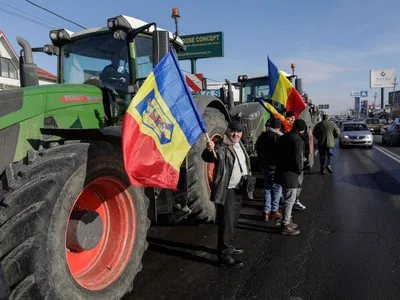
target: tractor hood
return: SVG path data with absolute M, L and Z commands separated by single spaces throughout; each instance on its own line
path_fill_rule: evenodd
M 96 87 L 89 85 L 67 84 L 46 85 L 28 87 L 12 90 L 0 91 L 0 154 L 0 173 L 7 164 L 20 160 L 25 157 L 28 150 L 33 149 L 37 150 L 42 142 L 57 140 L 57 137 L 45 135 L 40 132 L 41 128 L 100 128 L 104 127 L 104 112 L 102 90 Z

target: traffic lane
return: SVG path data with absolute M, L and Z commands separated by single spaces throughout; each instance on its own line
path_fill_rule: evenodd
M 366 151 L 363 149 L 352 149 L 357 150 L 364 151 L 363 153 L 373 160 L 376 164 L 380 166 L 380 170 L 373 176 L 382 176 L 389 180 L 393 181 L 396 184 L 400 184 L 400 148 L 395 147 L 385 146 L 381 144 L 381 136 L 374 136 L 374 142 L 373 149 Z
M 379 146 L 380 146 L 393 153 L 400 156 L 400 145 L 395 145 L 397 146 L 391 147 L 392 146 L 382 144 L 382 135 L 374 135 L 374 143 Z
M 237 234 L 237 245 L 245 248 L 246 252 L 241 257 L 245 262 L 245 268 L 237 270 L 221 270 L 216 265 L 216 225 L 206 224 L 195 226 L 152 227 L 149 234 L 150 246 L 144 257 L 144 269 L 135 280 L 132 293 L 123 299 L 292 299 L 298 297 L 302 299 L 393 299 L 399 292 L 397 285 L 399 242 L 399 213 L 395 204 L 398 200 L 399 188 L 384 177 L 373 175 L 383 170 L 368 155 L 368 149 L 335 149 L 334 175 L 320 175 L 315 172 L 305 178 L 301 201 L 308 206 L 306 212 L 294 212 L 294 221 L 299 224 L 301 235 L 294 237 L 281 236 L 275 223 L 266 224 L 261 220 L 262 200 L 259 193 L 255 201 L 245 201 Z

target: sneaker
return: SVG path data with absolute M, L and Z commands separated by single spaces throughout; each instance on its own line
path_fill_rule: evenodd
M 331 165 L 327 165 L 326 168 L 331 175 L 333 173 L 332 169 L 332 166 Z
M 274 212 L 273 210 L 271 213 L 271 219 L 273 219 L 277 220 L 282 219 L 282 214 L 278 211 Z
M 293 229 L 295 229 L 299 226 L 297 224 L 292 222 L 292 219 L 289 224 L 289 226 Z
M 221 256 L 219 259 L 219 266 L 223 268 L 240 268 L 244 266 L 244 264 L 242 261 L 238 260 L 236 260 L 229 255 L 225 256 Z
M 321 175 L 322 174 L 326 174 L 325 170 L 323 168 L 321 169 L 320 170 Z
M 244 249 L 242 248 L 234 248 L 232 252 L 232 255 L 239 255 L 244 253 Z
M 264 212 L 264 221 L 268 222 L 270 217 L 270 211 L 266 212 Z
M 296 200 L 296 201 L 293 206 L 294 211 L 295 210 L 302 211 L 306 209 L 306 206 L 302 204 L 299 200 Z
M 300 230 L 291 227 L 290 224 L 286 224 L 288 225 L 282 225 L 282 227 L 281 234 L 285 235 L 289 235 L 294 236 L 300 234 Z

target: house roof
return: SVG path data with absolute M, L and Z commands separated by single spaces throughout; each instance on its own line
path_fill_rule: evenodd
M 54 75 L 48 72 L 43 69 L 38 67 L 38 73 L 39 79 L 52 80 L 52 81 L 57 80 L 57 76 Z M 17 53 L 10 42 L 7 37 L 1 29 L 0 32 L 0 38 L 3 37 L 17 59 L 18 61 L 19 59 L 19 57 Z

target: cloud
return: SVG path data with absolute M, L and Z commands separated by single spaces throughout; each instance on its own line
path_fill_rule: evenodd
M 280 60 L 282 65 L 287 65 L 293 62 L 295 63 L 297 72 L 299 76 L 304 79 L 304 83 L 310 84 L 310 83 L 327 81 L 331 79 L 341 72 L 346 71 L 346 68 L 333 64 L 322 62 L 317 61 L 309 59 L 304 59 L 296 58 L 294 59 L 284 59 Z

